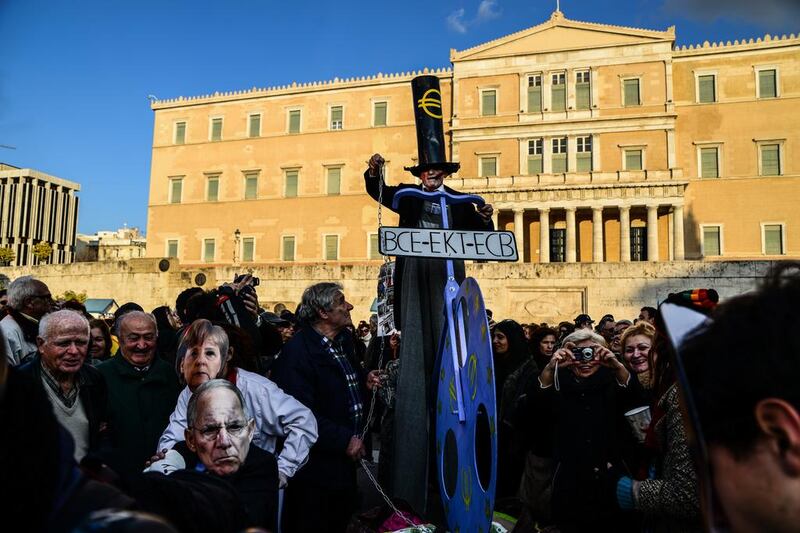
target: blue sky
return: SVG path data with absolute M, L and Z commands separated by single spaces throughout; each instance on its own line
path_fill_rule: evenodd
M 168 98 L 289 83 L 447 66 L 450 48 L 464 49 L 546 21 L 555 6 L 556 0 L 461 0 L 341 1 L 171 0 L 0 0 L 0 144 L 16 149 L 0 147 L 0 161 L 49 173 L 82 184 L 78 231 L 86 233 L 128 225 L 145 228 L 146 224 L 153 118 L 146 95 Z M 755 37 L 768 33 L 800 33 L 800 0 L 789 0 L 561 0 L 561 10 L 571 19 L 658 29 L 676 25 L 678 44 Z

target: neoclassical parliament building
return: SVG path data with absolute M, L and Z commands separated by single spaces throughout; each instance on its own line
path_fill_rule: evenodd
M 148 257 L 177 257 L 182 264 L 365 262 L 380 260 L 377 243 L 378 213 L 376 203 L 364 193 L 363 174 L 368 156 L 379 151 L 387 160 L 387 182 L 394 184 L 415 179 L 402 168 L 413 164 L 417 153 L 410 79 L 424 72 L 440 76 L 448 151 L 462 169 L 445 183 L 457 190 L 480 195 L 495 206 L 496 227 L 515 231 L 521 259 L 524 263 L 774 259 L 800 256 L 800 42 L 795 34 L 676 47 L 674 26 L 662 31 L 572 21 L 556 10 L 546 22 L 465 50 L 450 52 L 450 67 L 409 73 L 387 74 L 153 101 L 154 124 L 147 235 Z M 383 224 L 394 225 L 398 218 L 384 210 Z

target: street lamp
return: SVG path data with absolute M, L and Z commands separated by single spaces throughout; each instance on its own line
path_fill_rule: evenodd
M 237 228 L 234 233 L 235 244 L 233 254 L 233 262 L 234 264 L 238 264 L 238 255 L 239 245 L 241 233 L 239 229 L 240 228 Z

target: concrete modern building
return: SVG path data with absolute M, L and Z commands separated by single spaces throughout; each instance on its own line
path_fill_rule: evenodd
M 516 232 L 522 263 L 664 261 L 690 259 L 774 259 L 800 255 L 800 100 L 800 39 L 793 35 L 676 48 L 674 28 L 651 30 L 574 21 L 557 11 L 544 23 L 466 50 L 450 52 L 451 68 L 357 78 L 156 101 L 147 235 L 149 257 L 178 257 L 183 264 L 377 261 L 377 206 L 363 191 L 365 160 L 376 151 L 386 156 L 389 183 L 413 181 L 401 167 L 415 163 L 416 142 L 409 80 L 418 73 L 431 73 L 441 78 L 445 128 L 453 160 L 461 161 L 461 171 L 447 182 L 454 189 L 482 195 L 496 207 L 496 226 Z M 383 224 L 394 224 L 397 218 L 384 211 Z
M 43 262 L 54 264 L 72 263 L 74 257 L 79 198 L 75 195 L 81 189 L 79 184 L 28 168 L 17 168 L 10 165 L 2 165 L 0 172 L 0 247 L 11 248 L 16 256 L 10 265 L 17 266 L 35 265 Z M 42 261 L 33 254 L 33 247 L 40 243 L 48 243 L 52 248 L 52 253 L 49 258 Z

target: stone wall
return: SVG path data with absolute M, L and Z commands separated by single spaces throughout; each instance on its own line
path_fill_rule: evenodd
M 522 322 L 570 320 L 583 311 L 597 319 L 608 311 L 618 318 L 638 316 L 639 309 L 645 305 L 654 305 L 672 292 L 692 288 L 715 288 L 723 298 L 752 289 L 773 262 L 758 261 L 691 262 L 655 263 L 470 264 L 466 271 L 479 281 L 487 304 L 497 319 L 512 318 Z M 47 283 L 53 294 L 61 294 L 66 290 L 85 292 L 92 298 L 114 298 L 119 304 L 134 300 L 148 310 L 164 304 L 174 305 L 175 297 L 185 288 L 197 285 L 198 278 L 205 277 L 203 288 L 211 288 L 233 279 L 235 275 L 252 269 L 261 280 L 259 291 L 262 306 L 269 308 L 280 301 L 292 309 L 298 302 L 304 288 L 317 281 L 336 281 L 342 283 L 349 301 L 355 306 L 353 320 L 365 319 L 375 296 L 379 263 L 268 265 L 249 265 L 247 269 L 240 267 L 195 268 L 182 266 L 170 259 L 166 271 L 161 271 L 158 257 L 114 262 L 78 263 L 67 265 L 46 265 L 29 268 L 0 267 L 0 286 L 18 276 L 30 273 Z

